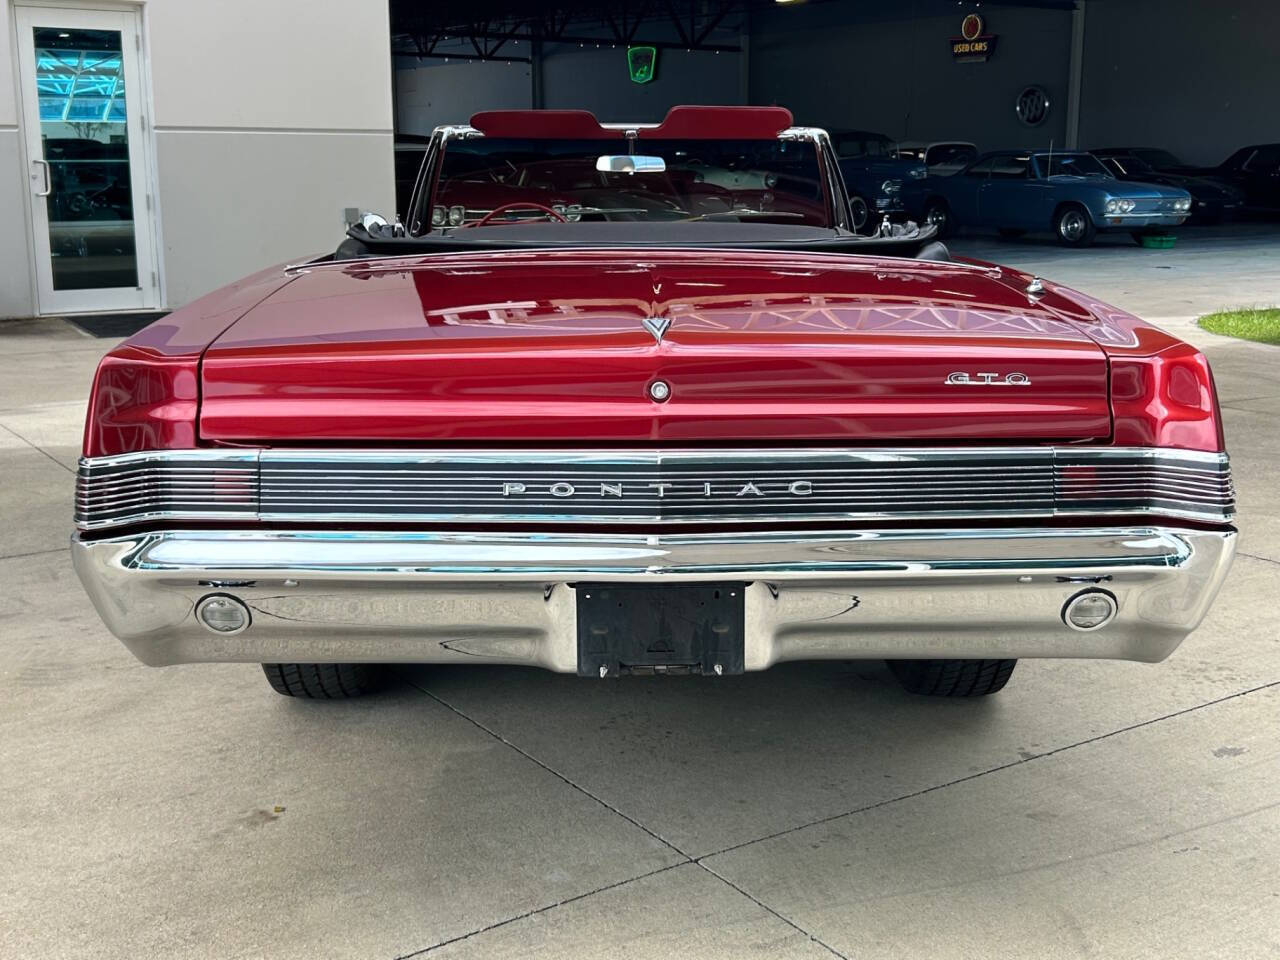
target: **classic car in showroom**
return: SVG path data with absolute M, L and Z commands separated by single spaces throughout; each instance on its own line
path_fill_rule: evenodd
M 654 674 L 733 675 L 795 660 L 883 659 L 909 692 L 972 697 L 1001 690 L 1021 657 L 1163 660 L 1200 623 L 1226 576 L 1236 544 L 1232 485 L 1212 372 L 1196 348 L 1092 296 L 1012 268 L 952 257 L 926 224 L 856 235 L 835 153 L 824 131 L 794 125 L 785 108 L 676 107 L 657 125 L 604 124 L 582 111 L 484 112 L 432 135 L 404 222 L 366 216 L 331 254 L 265 270 L 181 308 L 109 351 L 91 389 L 76 495 L 74 566 L 106 625 L 145 663 L 260 662 L 273 689 L 289 696 L 338 699 L 376 688 L 388 663 L 519 664 L 593 678 Z
M 1280 213 L 1280 143 L 1252 145 L 1240 148 L 1217 166 L 1201 167 L 1189 165 L 1167 150 L 1148 147 L 1118 148 L 1137 156 L 1158 171 L 1215 180 L 1244 193 L 1245 208 L 1256 213 Z
M 1190 222 L 1217 223 L 1235 214 L 1243 207 L 1245 198 L 1243 191 L 1207 177 L 1200 177 L 1157 170 L 1139 155 L 1123 148 L 1104 148 L 1091 151 L 1117 179 L 1157 184 L 1186 190 L 1191 196 Z
M 1099 231 L 1125 231 L 1139 241 L 1145 233 L 1183 224 L 1190 215 L 1192 197 L 1185 189 L 1117 180 L 1097 158 L 1088 153 L 1062 152 L 999 151 L 986 154 L 952 176 L 928 179 L 923 207 L 925 220 L 945 236 L 958 226 L 996 228 L 1004 237 L 1017 237 L 1029 232 L 1051 231 L 1059 242 L 1068 246 L 1088 246 Z
M 1274 215 L 1280 212 L 1280 142 L 1250 146 L 1239 149 L 1217 167 L 1207 171 L 1206 175 L 1220 179 L 1244 192 L 1246 206 L 1254 212 Z
M 958 172 L 979 156 L 979 151 L 974 143 L 966 141 L 903 141 L 896 145 L 895 154 L 898 158 L 925 164 L 928 176 L 946 176 Z
M 833 131 L 830 136 L 845 184 L 855 229 L 862 232 L 866 226 L 874 228 L 886 218 L 900 220 L 905 218 L 915 199 L 916 184 L 927 176 L 927 170 L 922 159 L 898 156 L 895 142 L 884 134 L 854 130 Z

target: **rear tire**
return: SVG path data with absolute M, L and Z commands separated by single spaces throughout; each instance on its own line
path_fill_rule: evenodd
M 263 663 L 262 668 L 271 687 L 280 695 L 313 699 L 347 699 L 375 691 L 381 686 L 382 675 L 375 665 L 336 663 L 293 663 L 289 664 Z
M 861 233 L 868 225 L 871 219 L 871 207 L 864 198 L 854 193 L 849 201 L 852 226 L 855 233 Z
M 886 660 L 887 665 L 904 689 L 911 693 L 930 696 L 961 697 L 986 696 L 1000 691 L 1007 683 L 1017 662 L 1016 659 L 929 659 L 925 660 Z
M 1056 211 L 1053 221 L 1053 230 L 1060 244 L 1071 247 L 1085 247 L 1092 243 L 1096 233 L 1096 228 L 1085 208 L 1077 204 L 1065 204 Z
M 954 228 L 952 214 L 946 201 L 939 198 L 933 198 L 926 204 L 924 215 L 925 223 L 932 225 L 937 229 L 937 239 L 942 239 L 952 235 Z

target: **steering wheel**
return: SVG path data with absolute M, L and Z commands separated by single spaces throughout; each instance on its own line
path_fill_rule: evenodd
M 534 209 L 540 211 L 556 221 L 563 223 L 567 222 L 566 218 L 554 209 L 539 203 L 520 201 L 506 204 L 498 207 L 486 214 L 479 220 L 467 225 L 470 227 L 478 227 L 488 225 L 499 215 L 517 209 Z

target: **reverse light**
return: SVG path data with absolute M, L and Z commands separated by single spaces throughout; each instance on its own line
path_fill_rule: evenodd
M 223 594 L 210 594 L 200 600 L 195 609 L 196 616 L 205 627 L 216 634 L 224 636 L 231 636 L 241 633 L 250 625 L 251 617 L 247 606 L 237 598 Z
M 1223 427 L 1211 370 L 1205 357 L 1191 345 L 1179 343 L 1151 356 L 1137 357 L 1118 355 L 1111 359 L 1111 390 L 1114 420 L 1113 437 L 1115 444 L 1123 446 L 1156 446 L 1212 452 L 1225 451 Z
M 1116 616 L 1117 604 L 1113 595 L 1103 590 L 1095 589 L 1083 591 L 1070 598 L 1064 606 L 1061 615 L 1064 622 L 1073 629 L 1080 631 L 1093 631 L 1105 626 Z

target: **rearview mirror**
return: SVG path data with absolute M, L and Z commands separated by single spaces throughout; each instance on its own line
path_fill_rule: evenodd
M 633 174 L 637 173 L 652 173 L 665 172 L 665 159 L 659 156 L 635 155 L 602 155 L 597 158 L 596 167 L 597 172 Z

